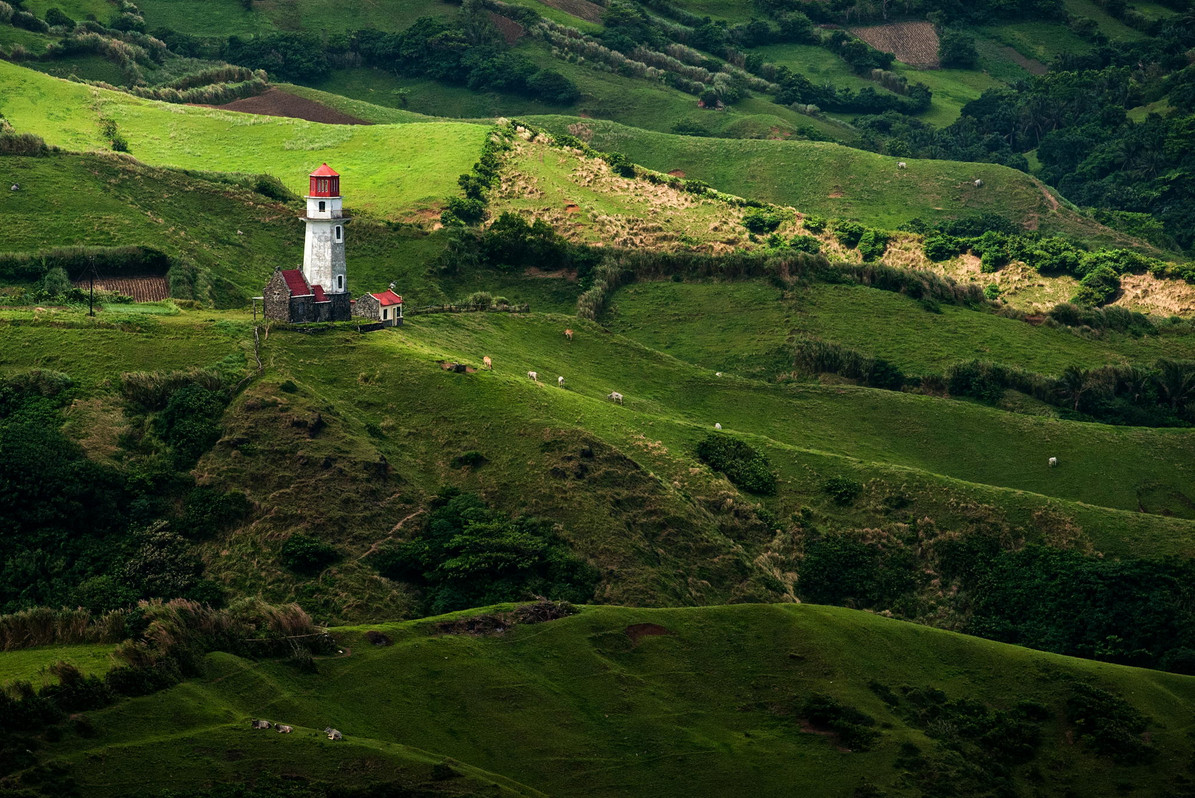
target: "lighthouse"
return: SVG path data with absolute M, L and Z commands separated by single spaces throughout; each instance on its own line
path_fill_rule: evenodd
M 348 321 L 352 314 L 352 299 L 347 287 L 345 247 L 345 226 L 349 220 L 343 213 L 338 174 L 325 163 L 309 175 L 309 193 L 306 197 L 306 213 L 301 217 L 306 226 L 302 270 L 277 268 L 263 291 L 263 313 L 268 318 L 295 324 L 317 322 Z
M 306 225 L 303 267 L 303 275 L 309 285 L 322 287 L 327 294 L 344 294 L 348 291 L 346 273 L 345 242 L 345 226 L 348 220 L 343 215 L 338 174 L 325 163 L 309 175 L 309 194 L 306 198 L 306 213 L 303 219 Z

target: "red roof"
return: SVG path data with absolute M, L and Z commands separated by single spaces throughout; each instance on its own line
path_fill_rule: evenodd
M 339 176 L 339 174 L 333 170 L 324 162 L 317 170 L 313 172 L 310 176 Z
M 388 290 L 380 293 L 374 293 L 371 295 L 377 299 L 382 307 L 404 304 L 402 297 L 396 294 L 392 290 Z
M 324 302 L 329 301 L 324 290 L 321 285 L 313 285 L 312 290 L 316 302 Z
M 303 275 L 301 270 L 294 269 L 292 270 L 283 270 L 282 273 L 288 289 L 292 296 L 304 296 L 312 294 L 312 290 L 309 287 Z

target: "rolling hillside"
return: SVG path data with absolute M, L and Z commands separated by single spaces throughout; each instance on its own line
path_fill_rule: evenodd
M 346 789 L 390 779 L 421 794 L 551 795 L 721 795 L 748 789 L 753 795 L 778 796 L 809 791 L 832 798 L 862 794 L 902 796 L 988 795 L 992 789 L 1029 795 L 1160 795 L 1189 779 L 1191 706 L 1195 699 L 1195 679 L 1041 654 L 841 609 L 791 605 L 662 610 L 599 607 L 544 624 L 515 626 L 498 633 L 452 631 L 459 616 L 331 630 L 344 655 L 317 659 L 315 672 L 303 673 L 284 663 L 209 654 L 201 676 L 157 694 L 87 714 L 91 736 L 68 735 L 44 748 L 41 761 L 63 768 L 86 795 L 120 795 L 136 784 L 169 782 L 179 796 L 214 781 L 245 780 L 263 790 L 273 783 L 263 772 L 285 773 L 292 790 Z M 1149 739 L 1139 760 L 1098 746 L 1102 725 L 1143 713 Z M 294 725 L 290 736 L 249 729 L 255 716 Z M 328 725 L 344 732 L 344 742 L 330 743 L 319 732 Z M 1080 710 L 1076 696 L 1099 696 L 1098 710 Z

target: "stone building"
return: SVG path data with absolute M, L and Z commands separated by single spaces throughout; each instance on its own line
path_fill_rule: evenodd
M 373 322 L 380 322 L 386 326 L 403 326 L 403 299 L 391 289 L 380 293 L 367 293 L 356 299 L 353 306 L 352 316 L 367 319 Z

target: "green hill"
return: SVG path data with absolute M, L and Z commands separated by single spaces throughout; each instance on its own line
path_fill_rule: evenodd
M 267 787 L 263 773 L 285 773 L 292 788 L 323 792 L 331 780 L 341 789 L 393 780 L 406 787 L 463 794 L 489 781 L 501 786 L 483 794 L 554 795 L 721 795 L 743 791 L 767 797 L 809 792 L 829 797 L 864 794 L 901 796 L 988 795 L 993 790 L 1042 795 L 1160 795 L 1189 779 L 1191 713 L 1195 679 L 1042 654 L 837 608 L 786 605 L 659 610 L 602 607 L 540 625 L 518 625 L 498 633 L 453 633 L 454 617 L 330 630 L 344 654 L 316 660 L 316 672 L 304 673 L 285 663 L 209 654 L 198 677 L 163 692 L 87 714 L 91 736 L 67 735 L 43 748 L 41 761 L 64 768 L 86 795 L 122 795 L 135 784 L 168 784 L 180 795 L 213 782 L 236 780 Z M 294 725 L 290 736 L 250 730 L 248 720 L 259 717 Z M 343 743 L 321 739 L 326 725 L 344 732 Z M 1147 719 L 1144 733 L 1129 731 L 1138 712 Z
M 483 126 L 450 122 L 412 125 L 332 126 L 285 118 L 256 116 L 141 100 L 125 94 L 59 80 L 6 63 L 0 66 L 0 84 L 5 98 L 0 111 L 18 130 L 40 134 L 49 144 L 76 151 L 109 148 L 100 135 L 100 117 L 113 120 L 135 158 L 148 165 L 221 172 L 270 173 L 298 194 L 306 190 L 305 175 L 322 161 L 334 161 L 338 170 L 360 190 L 359 207 L 387 217 L 417 211 L 457 192 L 456 180 L 476 159 L 487 128 Z

